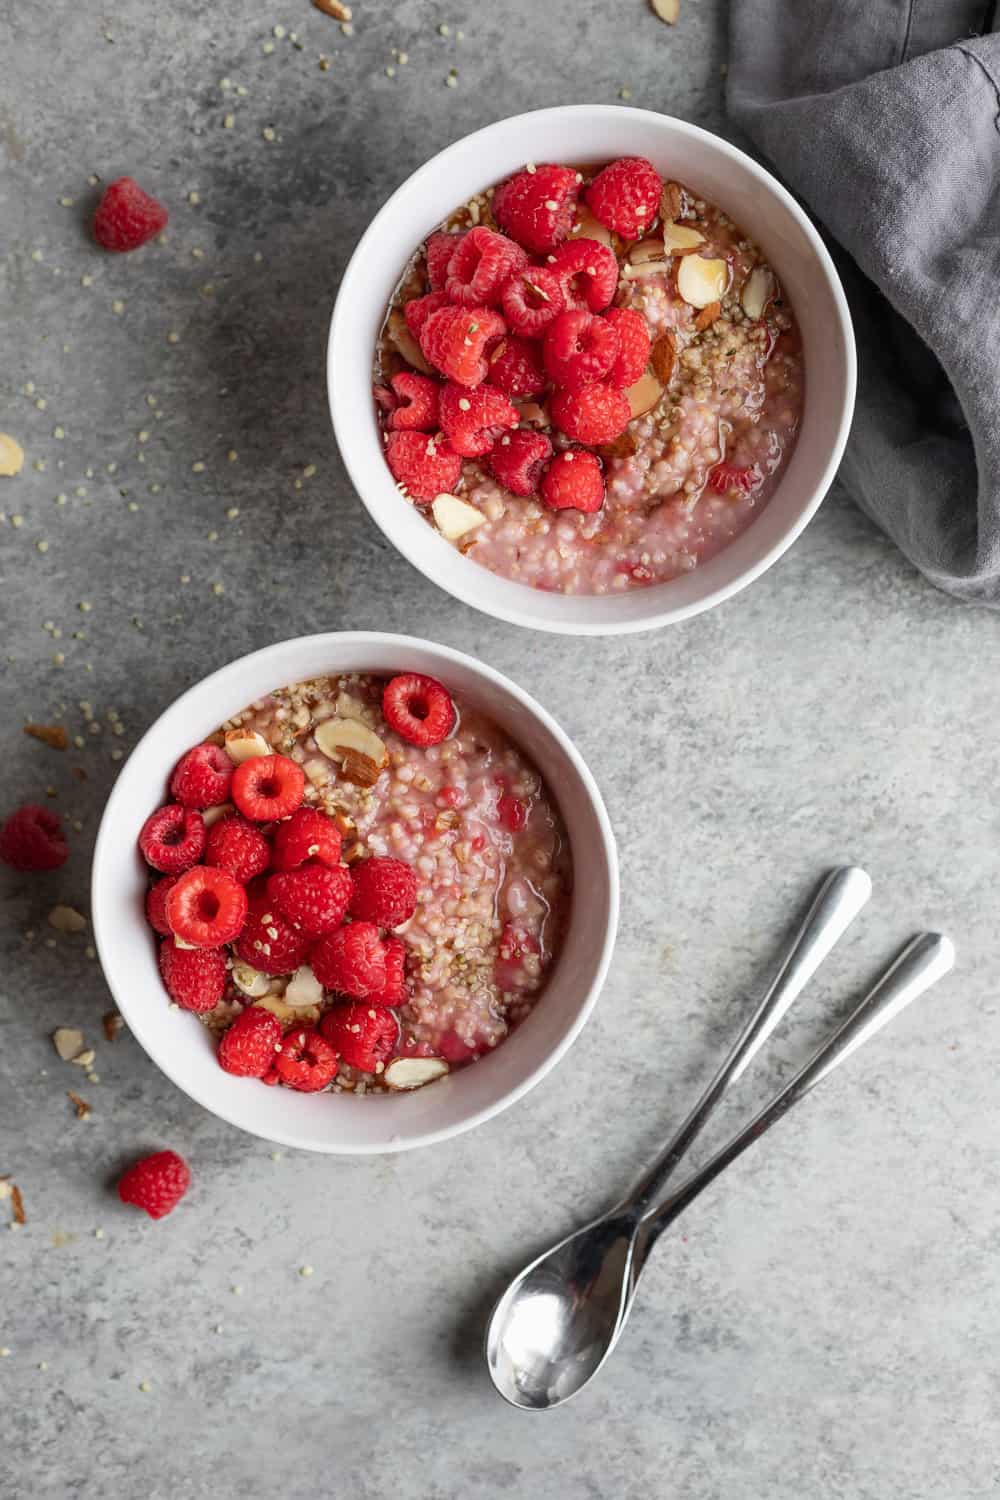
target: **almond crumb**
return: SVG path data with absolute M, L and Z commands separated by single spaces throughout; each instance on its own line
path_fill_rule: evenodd
M 114 1042 L 120 1033 L 124 1024 L 122 1016 L 116 1011 L 111 1011 L 104 1014 L 102 1018 L 102 1027 L 105 1038 L 108 1042 Z
M 62 725 L 46 725 L 35 723 L 29 723 L 22 727 L 24 733 L 41 741 L 53 749 L 66 750 L 69 744 L 67 730 Z
M 76 1117 L 81 1120 L 88 1118 L 91 1113 L 91 1106 L 80 1096 L 71 1090 L 67 1090 L 67 1095 L 75 1107 Z

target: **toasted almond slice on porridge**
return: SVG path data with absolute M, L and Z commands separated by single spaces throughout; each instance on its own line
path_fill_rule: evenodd
M 443 493 L 435 498 L 431 507 L 435 523 L 443 536 L 450 540 L 456 540 L 485 523 L 486 517 L 471 504 L 451 494 Z
M 310 966 L 306 964 L 299 967 L 287 984 L 284 994 L 284 1000 L 286 1004 L 295 1008 L 317 1006 L 323 1001 L 323 988 Z
M 643 279 L 657 275 L 669 273 L 671 261 L 664 259 L 659 260 L 649 260 L 634 265 L 626 263 L 622 269 L 622 275 L 628 280 Z
M 687 196 L 684 190 L 676 181 L 669 180 L 663 183 L 660 204 L 660 217 L 664 225 L 684 217 L 687 204 Z
M 317 726 L 314 735 L 318 747 L 325 755 L 339 764 L 346 779 L 361 787 L 369 787 L 375 784 L 380 773 L 388 763 L 388 752 L 384 743 L 376 733 L 358 720 L 338 717 L 325 720 Z
M 713 325 L 721 315 L 721 302 L 715 300 L 700 311 L 694 321 L 694 329 L 699 332 L 703 331 Z
M 630 264 L 634 265 L 657 260 L 663 260 L 665 252 L 664 242 L 662 238 L 651 237 L 639 241 L 631 248 L 628 254 L 628 260 Z
M 431 375 L 435 373 L 423 354 L 417 341 L 407 326 L 404 314 L 397 308 L 391 311 L 387 320 L 387 332 L 389 339 L 403 359 L 413 368 L 424 374 Z
M 226 731 L 224 747 L 229 758 L 236 766 L 252 758 L 271 755 L 271 748 L 266 739 L 257 731 L 243 728 Z
M 255 1001 L 255 1008 L 267 1010 L 284 1023 L 302 1024 L 317 1021 L 320 1013 L 318 1006 L 303 1006 L 295 1007 L 287 1004 L 283 998 L 276 994 L 269 994 Z
M 388 1064 L 383 1076 L 385 1081 L 391 1089 L 402 1090 L 413 1089 L 448 1074 L 449 1068 L 447 1062 L 440 1058 L 405 1058 L 399 1057 Z
M 593 215 L 588 208 L 582 207 L 579 212 L 577 220 L 570 232 L 569 239 L 584 238 L 590 239 L 614 249 L 614 238 L 612 232 Z
M 673 377 L 676 365 L 677 353 L 675 341 L 672 333 L 668 330 L 654 341 L 651 348 L 650 361 L 653 370 L 659 380 L 665 388 L 669 385 Z
M 704 241 L 704 235 L 697 230 L 689 226 L 670 221 L 663 224 L 663 245 L 668 254 L 680 256 L 687 256 L 697 249 Z
M 741 291 L 741 303 L 743 310 L 748 317 L 755 320 L 760 318 L 769 302 L 774 298 L 776 291 L 775 279 L 769 268 L 759 264 L 752 270 Z
M 680 295 L 690 306 L 701 309 L 716 301 L 721 301 L 728 287 L 729 275 L 729 265 L 724 259 L 709 259 L 696 255 L 687 255 L 681 260 L 677 275 L 677 287 Z
M 255 968 L 250 964 L 242 960 L 238 960 L 233 964 L 232 977 L 235 984 L 242 993 L 252 998 L 258 998 L 267 994 L 271 987 L 271 977 Z
M 652 371 L 648 370 L 634 384 L 625 391 L 632 413 L 633 418 L 644 415 L 655 407 L 663 393 L 663 386 Z
M 234 803 L 222 803 L 207 808 L 202 811 L 202 818 L 206 828 L 210 828 L 217 821 L 235 811 Z

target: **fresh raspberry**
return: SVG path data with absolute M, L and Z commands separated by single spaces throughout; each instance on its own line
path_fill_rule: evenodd
M 511 833 L 517 833 L 523 830 L 526 825 L 529 809 L 526 803 L 509 792 L 505 791 L 497 801 L 497 815 L 502 828 Z
M 626 239 L 636 239 L 645 235 L 658 214 L 662 188 L 660 177 L 651 163 L 642 157 L 627 157 L 616 160 L 604 168 L 589 184 L 584 195 L 588 207 L 600 222 Z
M 577 173 L 567 167 L 551 164 L 540 164 L 532 169 L 516 173 L 495 190 L 492 201 L 493 215 L 499 227 L 526 249 L 536 253 L 549 253 L 566 238 L 572 226 L 580 187 Z
M 543 352 L 545 367 L 553 382 L 562 389 L 578 390 L 601 379 L 610 371 L 620 352 L 619 336 L 609 322 L 586 311 L 570 311 L 562 314 L 551 323 L 545 333 Z
M 466 233 L 452 255 L 447 268 L 445 291 L 453 303 L 467 307 L 498 306 L 501 286 L 507 279 L 527 265 L 528 257 L 524 250 L 512 240 L 484 226 L 479 226 Z
M 242 930 L 235 944 L 235 951 L 238 957 L 262 972 L 273 975 L 291 974 L 306 962 L 310 940 L 290 924 L 278 910 L 276 905 L 264 891 L 257 890 L 250 898 L 248 914 Z
M 398 405 L 398 401 L 393 391 L 387 386 L 375 384 L 373 388 L 373 394 L 377 408 L 388 415 L 392 413 Z
M 150 815 L 141 829 L 138 842 L 143 856 L 152 867 L 164 873 L 181 873 L 199 861 L 204 850 L 207 835 L 200 811 L 183 807 L 178 804 L 168 804 Z
M 272 875 L 267 881 L 267 895 L 287 921 L 306 937 L 315 938 L 338 928 L 344 920 L 352 894 L 351 874 L 343 865 L 332 868 L 322 865 L 310 865 L 297 870 Z
M 206 742 L 195 747 L 184 755 L 173 772 L 170 783 L 170 793 L 175 801 L 186 807 L 202 809 L 227 802 L 234 766 L 223 748 Z
M 608 383 L 616 388 L 627 389 L 641 378 L 649 360 L 651 343 L 648 327 L 643 316 L 635 310 L 626 308 L 609 308 L 604 315 L 605 321 L 613 326 L 619 337 L 620 352 L 607 377 Z
M 463 456 L 479 456 L 491 451 L 504 431 L 517 427 L 521 416 L 505 394 L 489 386 L 482 385 L 473 390 L 450 382 L 442 388 L 440 399 L 440 418 L 441 426 L 452 448 Z
M 559 277 L 567 309 L 587 310 L 595 314 L 608 307 L 617 291 L 619 272 L 618 261 L 610 247 L 588 238 L 579 238 L 562 245 L 548 262 L 548 268 Z
M 275 1067 L 279 1078 L 285 1085 L 302 1092 L 314 1092 L 326 1087 L 336 1075 L 339 1061 L 338 1052 L 317 1030 L 298 1028 L 286 1033 L 281 1042 L 281 1050 L 275 1057 Z
M 145 909 L 147 920 L 152 928 L 159 934 L 166 937 L 173 934 L 166 915 L 166 899 L 173 887 L 181 877 L 177 875 L 170 875 L 163 878 L 148 890 L 145 903 Z
M 519 336 L 507 336 L 499 341 L 488 356 L 488 379 L 491 385 L 512 397 L 528 397 L 539 394 L 546 388 L 547 380 L 537 343 Z
M 415 298 L 403 304 L 403 312 L 408 329 L 418 341 L 424 324 L 431 313 L 452 305 L 445 291 L 432 292 L 419 298 Z
M 493 473 L 498 482 L 513 495 L 523 496 L 536 494 L 545 467 L 551 458 L 553 450 L 550 440 L 544 434 L 520 429 L 501 439 L 491 453 L 489 461 Z
M 564 390 L 555 392 L 549 404 L 551 417 L 558 428 L 571 439 L 589 446 L 594 446 L 611 441 L 627 428 L 632 415 L 628 400 L 622 392 L 605 383 L 596 383 L 578 391 Z
M 411 371 L 403 371 L 394 376 L 390 383 L 398 400 L 389 420 L 389 427 L 394 430 L 413 430 L 432 433 L 438 426 L 438 403 L 440 384 L 430 377 Z
M 241 1013 L 223 1035 L 218 1050 L 218 1061 L 224 1071 L 237 1076 L 262 1078 L 276 1062 L 275 1046 L 282 1042 L 282 1026 L 277 1017 L 261 1007 L 250 1007 Z
M 377 1006 L 392 1007 L 403 1003 L 407 997 L 405 974 L 406 945 L 399 937 L 389 936 L 384 941 L 386 976 L 385 988 L 377 994 L 368 997 L 368 1004 Z
M 180 876 L 165 899 L 166 918 L 170 929 L 179 939 L 198 948 L 216 948 L 231 941 L 239 934 L 247 915 L 248 903 L 245 889 L 228 871 L 203 865 L 193 868 Z
M 150 1155 L 136 1162 L 123 1174 L 118 1183 L 118 1192 L 121 1202 L 141 1208 L 153 1219 L 159 1219 L 171 1212 L 185 1195 L 190 1185 L 191 1175 L 186 1162 L 175 1151 L 165 1150 Z
M 288 819 L 279 823 L 274 833 L 271 858 L 273 867 L 277 872 L 296 869 L 308 861 L 315 861 L 331 867 L 338 866 L 341 857 L 342 837 L 340 830 L 332 818 L 311 807 L 302 806 Z
M 586 450 L 570 449 L 559 454 L 550 465 L 541 483 L 541 496 L 547 506 L 554 510 L 572 508 L 588 514 L 598 511 L 604 503 L 605 491 L 601 465 L 596 455 Z
M 393 677 L 384 688 L 382 704 L 383 714 L 390 728 L 411 744 L 426 747 L 439 743 L 447 737 L 455 723 L 455 709 L 449 694 L 440 682 L 424 674 L 411 673 Z
M 452 233 L 437 231 L 428 237 L 425 248 L 428 281 L 433 293 L 444 290 L 450 261 L 455 252 L 466 236 L 466 231 Z
M 485 380 L 488 368 L 485 356 L 486 346 L 505 332 L 505 325 L 498 313 L 482 306 L 473 308 L 447 307 L 431 313 L 424 323 L 419 336 L 421 350 L 428 361 L 448 378 L 463 386 L 474 387 Z
M 722 461 L 709 470 L 707 481 L 711 489 L 719 494 L 750 494 L 761 480 L 756 466 L 740 467 Z
M 367 922 L 355 921 L 320 938 L 311 951 L 309 961 L 315 975 L 324 989 L 331 989 L 355 998 L 363 998 L 385 991 L 387 979 L 385 946 L 375 925 Z
M 349 910 L 353 917 L 386 928 L 394 928 L 409 920 L 413 916 L 416 904 L 417 884 L 416 874 L 410 866 L 402 861 L 391 857 L 372 857 L 354 866 L 350 873 L 352 883 Z
M 53 870 L 62 866 L 68 857 L 69 851 L 58 815 L 46 808 L 36 804 L 24 804 L 11 814 L 0 828 L 0 861 L 22 872 Z
M 165 987 L 172 1000 L 183 1009 L 201 1013 L 212 1010 L 222 998 L 226 987 L 227 971 L 225 954 L 221 948 L 179 948 L 171 937 L 161 943 L 159 951 L 159 967 Z
M 473 1060 L 487 1049 L 487 1043 L 471 1044 L 463 1040 L 453 1028 L 450 1028 L 439 1037 L 436 1047 L 436 1054 L 442 1057 L 452 1066 L 460 1066 Z
M 205 865 L 226 871 L 244 886 L 269 868 L 271 856 L 271 848 L 262 831 L 236 812 L 215 821 L 207 831 L 204 858 Z
M 231 789 L 232 799 L 241 813 L 250 820 L 261 822 L 280 819 L 293 813 L 302 802 L 305 782 L 304 772 L 296 762 L 284 755 L 255 756 L 239 765 L 234 772 Z
M 463 460 L 443 437 L 413 432 L 393 432 L 388 435 L 386 447 L 386 459 L 393 476 L 409 496 L 419 503 L 429 502 L 439 494 L 450 492 L 460 480 Z
M 565 301 L 560 278 L 547 267 L 531 267 L 510 278 L 501 289 L 501 302 L 504 318 L 511 332 L 527 337 L 539 337 L 553 320 L 565 310 Z
M 322 1034 L 339 1053 L 343 1062 L 365 1073 L 381 1072 L 392 1055 L 399 1035 L 398 1021 L 390 1009 L 361 1003 L 357 1004 L 338 1004 L 325 1013 L 320 1023 Z
M 125 176 L 111 182 L 104 191 L 93 221 L 93 231 L 95 238 L 102 247 L 112 252 L 127 252 L 137 249 L 162 232 L 168 221 L 168 214 L 163 205 L 140 189 L 132 177 Z

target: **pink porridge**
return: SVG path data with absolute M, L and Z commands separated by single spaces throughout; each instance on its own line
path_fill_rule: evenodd
M 669 581 L 715 555 L 747 527 L 769 502 L 796 441 L 803 405 L 804 378 L 801 341 L 793 311 L 757 245 L 718 207 L 636 157 L 596 167 L 531 166 L 459 207 L 409 260 L 385 319 L 375 358 L 375 394 L 389 464 L 401 493 L 458 549 L 497 574 L 546 590 L 595 595 Z
M 420 1086 L 493 1050 L 529 1013 L 541 995 L 562 941 L 573 881 L 569 843 L 556 803 L 532 765 L 493 721 L 455 699 L 434 679 L 411 675 L 389 679 L 353 674 L 298 683 L 255 702 L 183 758 L 171 777 L 171 802 L 149 817 L 139 847 L 159 878 L 147 897 L 147 916 L 161 938 L 160 965 L 168 995 L 219 1035 L 219 1062 L 229 1072 L 307 1091 L 375 1092 Z

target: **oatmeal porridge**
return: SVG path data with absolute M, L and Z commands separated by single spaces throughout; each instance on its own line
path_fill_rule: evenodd
M 375 355 L 374 392 L 389 467 L 400 492 L 458 549 L 497 574 L 554 592 L 601 594 L 668 581 L 710 559 L 749 526 L 771 498 L 797 437 L 805 391 L 801 341 L 793 311 L 759 249 L 722 209 L 675 181 L 663 180 L 644 158 L 623 158 L 601 167 L 530 166 L 458 208 L 410 257 L 385 318 Z
M 299 682 L 255 702 L 182 758 L 170 779 L 170 802 L 150 816 L 139 837 L 140 848 L 156 879 L 146 898 L 147 918 L 160 937 L 160 970 L 171 1002 L 196 1013 L 218 1038 L 220 1066 L 232 1073 L 302 1090 L 366 1093 L 416 1087 L 471 1063 L 500 1044 L 528 1015 L 542 993 L 562 943 L 573 881 L 569 843 L 555 800 L 529 761 L 493 721 L 450 695 L 437 680 L 413 673 L 389 679 L 353 674 Z

